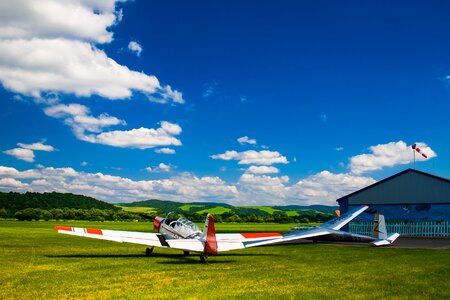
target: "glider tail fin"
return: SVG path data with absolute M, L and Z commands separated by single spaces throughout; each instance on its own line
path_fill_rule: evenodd
M 373 230 L 372 236 L 378 240 L 373 241 L 372 244 L 376 246 L 391 245 L 400 235 L 396 233 L 388 235 L 386 226 L 385 221 L 384 215 L 380 214 L 377 213 L 375 216 Z
M 218 249 L 216 237 L 216 233 L 214 219 L 212 215 L 211 214 L 207 214 L 203 232 L 202 238 L 204 241 L 204 252 L 211 255 L 216 255 L 218 251 Z
M 386 239 L 387 237 L 387 233 L 384 215 L 380 214 L 376 213 L 378 214 L 375 214 L 373 229 L 372 235 L 374 238 L 381 239 Z

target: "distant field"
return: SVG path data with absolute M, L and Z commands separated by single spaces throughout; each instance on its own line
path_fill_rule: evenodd
M 216 207 L 204 209 L 197 212 L 197 213 L 201 214 L 205 213 L 209 213 L 215 215 L 221 215 L 230 211 L 231 211 L 231 209 L 226 207 L 222 207 L 218 206 L 220 207 Z
M 144 256 L 145 246 L 117 243 L 56 234 L 52 227 L 58 222 L 33 222 L 0 221 L 0 299 L 110 299 L 146 299 L 150 298 L 171 299 L 191 299 L 200 298 L 227 299 L 231 298 L 262 299 L 450 299 L 450 250 L 429 250 L 367 247 L 319 244 L 288 245 L 254 248 L 225 253 L 209 258 L 209 264 L 201 264 L 195 255 L 184 257 L 179 251 L 168 249 L 156 249 L 152 257 Z M 88 222 L 59 222 L 63 225 L 126 230 L 148 231 L 152 229 L 152 223 Z M 218 230 L 225 232 L 252 231 L 256 230 L 284 232 L 294 224 L 217 224 Z
M 204 207 L 203 205 L 193 204 L 186 204 L 181 206 L 178 208 L 184 211 L 188 211 L 192 208 L 200 208 Z
M 275 212 L 281 212 L 281 210 L 272 208 L 273 207 L 263 206 L 246 206 L 242 208 L 252 208 L 267 212 L 269 214 L 273 214 Z
M 129 207 L 118 205 L 114 205 L 117 207 L 119 207 L 126 211 L 138 213 L 153 213 L 157 210 L 155 208 L 145 207 Z

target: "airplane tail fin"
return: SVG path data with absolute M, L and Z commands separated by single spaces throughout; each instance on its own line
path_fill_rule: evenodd
M 387 237 L 387 233 L 384 215 L 380 214 L 376 213 L 378 214 L 375 214 L 373 229 L 372 235 L 374 238 L 381 239 L 386 239 Z
M 391 244 L 401 235 L 397 233 L 396 233 L 388 235 L 386 226 L 385 221 L 384 215 L 380 214 L 377 213 L 375 216 L 372 236 L 378 240 L 373 241 L 372 244 L 376 246 L 390 245 Z
M 218 249 L 216 237 L 216 233 L 214 219 L 212 215 L 211 214 L 207 214 L 203 232 L 202 237 L 203 242 L 204 240 L 204 253 L 206 253 L 212 255 L 216 255 L 218 251 Z

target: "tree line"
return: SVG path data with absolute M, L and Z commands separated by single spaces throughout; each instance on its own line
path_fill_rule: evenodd
M 141 221 L 150 220 L 152 216 L 147 216 L 145 217 L 138 214 L 121 210 L 101 209 L 94 208 L 88 209 L 60 208 L 49 209 L 33 208 L 28 208 L 17 211 L 9 211 L 4 208 L 0 208 L 0 218 L 15 218 L 21 221 L 44 220 L 76 220 L 99 221 Z

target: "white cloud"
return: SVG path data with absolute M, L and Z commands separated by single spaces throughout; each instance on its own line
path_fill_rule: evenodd
M 198 177 L 188 173 L 184 173 L 166 179 L 154 180 L 132 180 L 127 178 L 98 173 L 79 172 L 71 168 L 56 168 L 48 167 L 19 171 L 14 168 L 4 166 L 0 166 L 0 190 L 7 191 L 24 191 L 48 192 L 52 191 L 76 193 L 87 195 L 109 202 L 126 202 L 153 198 L 186 202 L 191 201 L 221 201 L 239 205 L 271 205 L 296 204 L 300 205 L 317 204 L 336 205 L 335 199 L 364 187 L 375 182 L 372 178 L 346 174 L 335 174 L 325 171 L 310 176 L 293 184 L 289 184 L 290 179 L 286 176 L 275 177 L 277 176 L 258 175 L 246 173 L 241 176 L 238 182 L 231 184 L 224 182 L 221 178 L 212 176 Z M 154 168 L 147 169 L 153 173 L 159 168 L 160 172 L 174 167 L 166 164 L 160 164 Z
M 358 190 L 371 184 L 375 183 L 375 180 L 369 177 L 364 177 L 348 174 L 335 174 L 328 171 L 322 171 L 297 182 L 297 183 L 290 188 L 289 193 L 289 199 L 296 199 L 297 202 L 309 205 L 310 204 L 315 204 L 336 205 L 335 200 L 345 195 Z
M 50 152 L 55 151 L 54 147 L 50 145 L 46 145 L 42 143 L 38 142 L 30 144 L 19 143 L 17 145 L 21 148 L 15 148 L 4 151 L 3 153 L 16 157 L 18 159 L 23 160 L 29 162 L 33 162 L 35 157 L 34 151 L 41 151 Z
M 83 105 L 71 103 L 67 105 L 63 104 L 59 104 L 45 108 L 44 113 L 49 116 L 64 119 L 65 124 L 69 125 L 74 133 L 79 139 L 84 140 L 87 132 L 101 132 L 108 127 L 118 125 L 126 125 L 126 122 L 115 117 L 110 116 L 106 114 L 102 114 L 97 117 L 91 116 L 89 108 Z
M 400 141 L 396 142 L 392 142 L 369 147 L 371 153 L 358 155 L 350 158 L 350 163 L 349 167 L 352 173 L 356 174 L 360 174 L 381 169 L 385 167 L 391 167 L 400 164 L 407 164 L 413 162 L 413 155 L 412 150 L 404 141 Z M 436 154 L 427 144 L 418 142 L 417 145 L 429 158 L 425 158 L 420 155 L 416 155 L 416 161 L 424 161 L 437 156 Z
M 159 149 L 155 149 L 155 153 L 162 154 L 174 154 L 177 152 L 173 149 L 169 148 L 157 148 Z
M 245 205 L 266 204 L 275 205 L 284 204 L 289 190 L 287 184 L 289 181 L 289 176 L 274 177 L 263 175 L 260 176 L 252 174 L 244 173 L 240 178 L 238 184 L 240 195 L 239 201 Z
M 251 139 L 247 136 L 243 136 L 245 137 L 241 137 L 236 140 L 242 145 L 246 143 L 249 144 L 254 145 L 258 144 L 257 143 L 256 139 Z
M 161 162 L 158 166 L 154 167 L 147 167 L 146 170 L 151 173 L 169 172 L 171 171 L 172 167 L 169 165 L 162 163 Z
M 15 191 L 25 191 L 29 186 L 29 185 L 13 178 L 1 178 L 0 181 L 0 190 L 11 190 L 11 189 Z
M 278 173 L 279 171 L 279 169 L 275 167 L 271 166 L 250 166 L 247 170 L 246 172 L 248 173 L 255 174 L 269 174 Z
M 135 53 L 139 58 L 143 50 L 141 45 L 138 43 L 134 41 L 130 41 L 132 42 L 129 42 L 128 47 L 129 50 L 134 53 Z
M 335 150 L 338 151 L 342 151 L 345 149 L 342 147 L 336 147 Z
M 321 121 L 325 123 L 326 121 L 327 123 L 327 115 L 326 114 L 322 114 L 318 117 L 320 117 Z
M 63 1 L 55 0 L 36 1 L 32 0 L 4 0 L 0 2 L 0 38 L 11 39 L 30 39 L 37 36 L 44 38 L 53 38 L 62 37 L 70 39 L 80 39 L 93 41 L 97 43 L 103 43 L 112 41 L 113 34 L 107 30 L 111 26 L 116 22 L 115 9 L 116 0 L 96 0 L 92 1 L 74 0 Z
M 42 151 L 50 152 L 55 151 L 54 147 L 50 145 L 46 145 L 42 143 L 38 142 L 37 143 L 27 144 L 22 143 L 18 143 L 17 145 L 22 148 L 31 150 Z
M 143 127 L 126 131 L 115 131 L 103 132 L 97 135 L 91 134 L 86 135 L 81 138 L 83 140 L 92 143 L 102 144 L 116 147 L 146 149 L 161 146 L 178 146 L 182 145 L 181 141 L 173 136 L 181 133 L 181 128 L 179 125 L 163 121 L 160 128 L 156 129 L 151 129 Z
M 191 201 L 219 199 L 224 200 L 235 199 L 238 194 L 236 187 L 226 183 L 218 177 L 199 177 L 186 173 L 168 179 L 158 180 L 143 180 L 135 181 L 127 178 L 97 173 L 78 172 L 71 168 L 52 168 L 34 169 L 23 171 L 19 171 L 13 168 L 0 166 L 0 178 L 4 178 L 0 182 L 0 190 L 8 191 L 25 190 L 39 192 L 48 192 L 52 191 L 76 193 L 91 196 L 109 202 L 126 202 L 150 199 L 168 199 L 185 202 Z M 22 182 L 25 180 L 31 183 Z
M 166 87 L 161 88 L 155 93 L 148 95 L 148 99 L 152 102 L 164 104 L 171 103 L 185 104 L 185 101 L 183 98 L 182 93 L 176 90 L 172 90 L 171 86 L 169 85 L 164 86 Z
M 168 146 L 172 145 L 177 146 L 181 145 L 181 141 L 173 136 L 181 134 L 182 129 L 178 124 L 162 121 L 159 129 L 151 129 L 142 127 L 140 128 L 122 131 L 118 130 L 104 132 L 105 128 L 117 125 L 126 125 L 125 121 L 105 114 L 95 117 L 91 116 L 89 108 L 83 105 L 77 104 L 59 104 L 57 105 L 48 107 L 43 111 L 49 116 L 64 119 L 64 123 L 70 126 L 76 137 L 81 140 L 92 143 L 101 144 L 117 147 L 145 149 L 160 146 Z
M 80 166 L 84 166 L 83 167 L 88 165 L 88 162 L 84 161 L 80 163 Z
M 19 148 L 15 148 L 4 151 L 3 153 L 10 155 L 20 160 L 23 160 L 29 162 L 33 162 L 35 157 L 34 153 L 33 151 L 29 149 Z
M 5 88 L 17 93 L 39 99 L 46 93 L 63 93 L 86 97 L 98 95 L 108 99 L 123 99 L 132 97 L 133 90 L 149 95 L 156 93 L 163 103 L 183 103 L 182 94 L 168 86 L 161 86 L 157 78 L 142 72 L 133 71 L 111 59 L 104 51 L 97 48 L 94 44 L 112 42 L 113 33 L 108 31 L 122 15 L 121 11 L 116 12 L 116 0 L 69 0 L 65 1 L 51 0 L 40 1 L 28 0 L 9 1 L 0 1 L 0 81 Z
M 282 156 L 279 152 L 275 151 L 270 151 L 266 150 L 258 151 L 251 150 L 243 152 L 238 152 L 234 151 L 226 151 L 225 153 L 221 154 L 212 155 L 211 158 L 215 159 L 228 160 L 239 160 L 238 164 L 248 164 L 265 165 L 269 165 L 279 163 L 287 164 L 288 162 L 285 156 Z
M 78 96 L 88 97 L 92 95 L 98 95 L 110 99 L 122 99 L 131 97 L 133 90 L 150 94 L 164 90 L 155 76 L 150 76 L 143 73 L 129 70 L 126 66 L 122 66 L 107 56 L 105 52 L 88 43 L 79 41 L 63 39 L 44 39 L 34 38 L 30 40 L 15 39 L 11 40 L 0 40 L 0 80 L 5 88 L 24 95 L 40 98 L 42 93 L 49 92 L 57 92 L 71 94 Z

